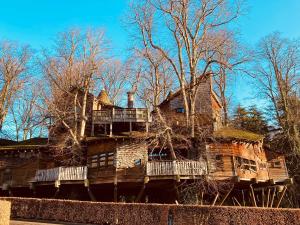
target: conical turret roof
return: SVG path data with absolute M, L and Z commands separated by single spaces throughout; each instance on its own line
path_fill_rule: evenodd
M 109 98 L 107 92 L 105 90 L 101 90 L 97 98 L 102 104 L 108 105 L 112 105 L 112 103 Z

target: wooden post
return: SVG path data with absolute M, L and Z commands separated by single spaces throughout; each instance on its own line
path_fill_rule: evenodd
M 149 124 L 150 123 L 146 122 L 146 133 L 150 132 L 149 131 Z
M 268 188 L 267 200 L 266 207 L 269 207 L 270 195 L 270 188 Z
M 218 192 L 214 199 L 214 202 L 213 200 L 212 206 L 214 206 L 219 196 L 219 192 Z
M 200 200 L 200 205 L 203 205 L 203 199 L 204 195 L 203 191 L 201 191 Z
M 220 204 L 220 206 L 222 206 L 224 202 L 225 202 L 229 195 L 232 191 L 234 187 L 234 185 L 227 193 L 223 199 Z
M 92 201 L 96 201 L 96 199 L 94 195 L 90 189 L 91 188 L 87 187 L 88 194 L 91 200 Z
M 243 206 L 247 205 L 246 204 L 245 199 L 244 190 L 242 190 L 242 194 Z
M 271 200 L 270 206 L 272 209 L 273 205 L 273 204 L 276 192 L 276 187 L 272 188 L 274 189 Z
M 138 203 L 139 203 L 144 193 L 144 191 L 146 187 L 146 186 L 144 183 L 137 197 L 136 198 L 135 202 Z
M 241 205 L 238 200 L 234 197 L 233 198 L 233 199 L 240 207 Z
M 109 124 L 110 128 L 109 136 L 112 137 L 112 122 Z
M 253 202 L 255 207 L 257 207 L 257 205 L 254 192 L 252 185 L 252 183 L 250 186 L 252 197 Z
M 131 134 L 132 132 L 132 122 L 130 120 L 129 124 L 129 128 Z
M 92 125 L 91 132 L 91 136 L 94 136 L 94 114 L 92 110 Z
M 285 184 L 283 191 L 282 191 L 280 196 L 279 199 L 278 204 L 277 202 L 276 208 L 279 208 L 280 204 L 281 203 L 284 196 L 286 192 L 287 188 L 287 187 Z
M 262 188 L 262 207 L 265 207 L 264 203 L 265 201 L 264 188 Z
M 118 202 L 117 188 L 117 184 L 114 184 L 114 202 Z

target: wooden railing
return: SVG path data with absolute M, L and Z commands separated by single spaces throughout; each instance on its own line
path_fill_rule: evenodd
M 93 120 L 94 124 L 108 123 L 115 122 L 150 122 L 151 119 L 149 113 L 148 109 L 136 108 L 131 108 L 133 109 L 128 108 L 124 109 L 116 109 L 112 109 L 98 110 L 94 110 L 93 113 Z
M 87 169 L 86 165 L 81 167 L 58 167 L 50 169 L 41 170 L 37 170 L 36 173 L 34 180 L 36 182 L 41 182 L 54 181 L 61 180 L 59 181 L 79 180 L 83 180 L 87 179 Z
M 147 176 L 161 176 L 180 175 L 184 176 L 197 175 L 202 175 L 206 174 L 206 166 L 205 162 L 199 161 L 149 161 L 151 162 L 147 162 L 146 172 Z

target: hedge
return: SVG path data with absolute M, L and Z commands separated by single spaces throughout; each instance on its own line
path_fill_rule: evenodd
M 12 204 L 8 201 L 0 201 L 0 224 L 3 225 L 9 225 L 10 221 L 11 205 Z
M 64 200 L 34 199 L 28 198 L 1 198 L 12 202 L 12 218 L 19 219 L 32 219 L 65 222 L 91 224 L 98 224 L 147 225 L 197 225 L 201 224 L 206 225 L 221 225 L 229 224 L 233 225 L 237 224 L 246 225 L 270 225 L 276 224 L 280 225 L 293 224 L 300 224 L 300 209 L 280 209 L 241 207 L 216 207 L 202 206 L 180 205 L 144 204 L 111 203 L 91 202 L 87 202 Z

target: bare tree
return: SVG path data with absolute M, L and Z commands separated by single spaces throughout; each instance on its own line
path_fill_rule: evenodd
M 31 138 L 35 136 L 43 136 L 47 128 L 44 122 L 45 119 L 43 114 L 40 110 L 40 91 L 38 88 L 38 82 L 35 82 L 32 78 L 24 84 L 24 89 L 18 93 L 15 99 L 13 104 L 11 104 L 8 114 L 7 122 L 10 123 L 10 127 L 12 128 L 12 136 L 16 141 L 25 140 Z
M 300 144 L 299 129 L 300 131 L 300 101 L 299 97 L 300 91 L 300 78 L 299 73 L 300 65 L 299 42 L 282 38 L 278 33 L 275 33 L 263 38 L 259 46 L 258 53 L 259 60 L 257 64 L 256 73 L 255 77 L 258 82 L 261 92 L 271 103 L 274 118 L 278 125 L 283 128 L 286 137 L 289 143 L 290 147 L 289 149 L 294 153 L 299 154 Z
M 99 84 L 107 93 L 110 98 L 110 99 L 114 104 L 118 104 L 121 103 L 122 97 L 125 93 L 124 94 L 125 87 L 129 85 L 129 78 L 131 77 L 130 62 L 128 62 L 122 63 L 121 61 L 114 59 L 110 59 L 105 61 L 104 65 L 101 67 L 101 71 L 97 74 L 96 75 L 95 79 L 99 82 Z
M 28 46 L 20 46 L 17 44 L 10 42 L 2 42 L 0 45 L 0 131 L 9 109 L 13 102 L 16 93 L 22 88 L 25 78 L 26 72 L 28 72 L 31 55 L 30 50 Z
M 187 0 L 180 0 L 176 1 L 170 0 L 144 0 L 132 5 L 134 14 L 133 17 L 134 23 L 138 26 L 140 34 L 147 45 L 160 53 L 168 62 L 176 75 L 183 96 L 186 119 L 186 124 L 191 130 L 191 136 L 195 136 L 195 110 L 196 96 L 199 80 L 207 76 L 210 65 L 217 62 L 224 64 L 224 62 L 219 62 L 215 57 L 215 52 L 220 52 L 220 48 L 226 40 L 218 39 L 215 38 L 221 29 L 225 29 L 226 25 L 238 17 L 240 10 L 240 6 L 239 1 L 215 0 L 203 0 L 199 1 Z
M 44 100 L 48 110 L 48 114 L 54 118 L 56 127 L 59 130 L 61 126 L 67 131 L 67 137 L 63 138 L 62 144 L 59 149 L 64 149 L 66 146 L 71 148 L 73 163 L 77 163 L 81 152 L 81 141 L 85 136 L 86 125 L 88 118 L 88 112 L 91 99 L 90 94 L 94 84 L 94 79 L 103 64 L 106 48 L 104 40 L 104 33 L 100 30 L 82 32 L 78 30 L 70 30 L 59 35 L 53 52 L 45 52 L 42 64 L 43 72 L 49 88 Z
M 249 74 L 247 66 L 249 62 L 253 61 L 253 53 L 248 50 L 235 40 L 233 34 L 226 31 L 223 35 L 228 35 L 227 40 L 221 48 L 222 48 L 221 52 L 216 54 L 216 59 L 217 57 L 219 62 L 223 62 L 219 64 L 217 62 L 212 68 L 214 75 L 214 89 L 218 95 L 220 99 L 222 105 L 223 115 L 224 115 L 223 119 L 223 123 L 226 127 L 229 122 L 229 111 L 228 113 L 230 102 L 230 96 L 228 87 L 233 80 L 235 75 Z M 230 67 L 226 66 L 230 64 Z

